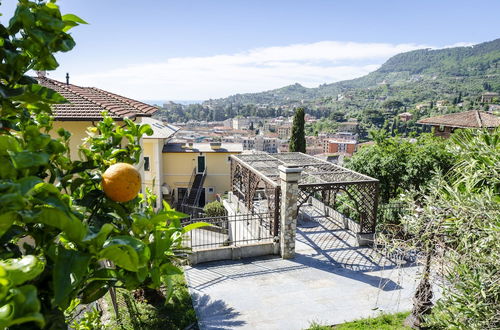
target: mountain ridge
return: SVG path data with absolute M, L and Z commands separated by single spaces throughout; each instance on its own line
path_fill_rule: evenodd
M 474 45 L 439 49 L 422 49 L 401 53 L 393 56 L 383 63 L 380 68 L 362 77 L 325 84 L 311 88 L 305 87 L 297 83 L 279 88 L 262 92 L 237 94 L 224 98 L 206 100 L 203 104 L 238 103 L 243 105 L 269 103 L 277 105 L 277 101 L 282 97 L 282 103 L 287 104 L 292 100 L 296 101 L 309 100 L 341 93 L 347 89 L 356 88 L 364 88 L 383 83 L 393 83 L 405 78 L 409 79 L 412 75 L 433 74 L 444 74 L 456 77 L 461 77 L 475 71 L 483 74 L 486 68 L 485 62 L 489 61 L 496 64 L 500 61 L 500 38 Z M 262 98 L 268 102 L 256 101 L 256 98 Z

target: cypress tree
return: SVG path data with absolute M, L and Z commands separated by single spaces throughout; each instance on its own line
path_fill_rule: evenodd
M 295 112 L 294 118 L 293 119 L 293 123 L 291 135 L 289 146 L 289 152 L 299 152 L 306 153 L 305 126 L 305 113 L 304 108 L 298 108 Z

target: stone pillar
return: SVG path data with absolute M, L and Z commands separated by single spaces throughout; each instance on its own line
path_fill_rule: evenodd
M 297 201 L 299 193 L 298 183 L 302 169 L 296 165 L 280 165 L 279 169 L 281 185 L 281 202 L 280 223 L 281 227 L 280 236 L 280 250 L 282 258 L 287 259 L 293 258 L 295 254 L 295 242 L 298 210 L 297 205 Z

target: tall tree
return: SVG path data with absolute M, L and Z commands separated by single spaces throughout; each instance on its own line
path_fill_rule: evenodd
M 304 108 L 297 108 L 294 116 L 292 130 L 289 147 L 289 152 L 301 152 L 306 153 L 305 126 L 305 113 Z

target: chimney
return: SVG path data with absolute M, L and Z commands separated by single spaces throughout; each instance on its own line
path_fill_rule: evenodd
M 69 77 L 70 79 L 69 73 L 66 73 L 66 84 L 69 85 Z
M 212 150 L 217 150 L 221 148 L 221 142 L 210 142 L 210 146 Z
M 37 77 L 41 78 L 45 78 L 46 76 L 46 71 L 36 71 Z

